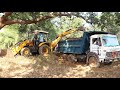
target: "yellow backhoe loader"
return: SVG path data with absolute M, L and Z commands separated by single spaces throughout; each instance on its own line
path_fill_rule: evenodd
M 12 51 L 14 55 L 21 54 L 19 55 L 27 56 L 31 55 L 35 53 L 39 53 L 38 54 L 46 56 L 47 55 L 51 53 L 58 43 L 62 38 L 63 37 L 74 32 L 79 30 L 83 30 L 83 27 L 79 27 L 81 28 L 71 29 L 66 31 L 58 35 L 56 39 L 51 42 L 48 42 L 48 32 L 44 31 L 35 30 L 35 31 L 28 34 L 28 39 L 25 40 L 16 44 L 13 48 L 12 46 Z
M 13 48 L 12 46 L 12 51 L 14 55 L 21 54 L 19 55 L 27 56 L 38 53 L 42 55 L 46 55 L 51 52 L 49 45 L 50 47 L 50 43 L 46 40 L 48 40 L 48 32 L 44 31 L 34 30 L 36 31 L 30 32 L 28 34 L 28 39 L 25 40 L 16 44 Z

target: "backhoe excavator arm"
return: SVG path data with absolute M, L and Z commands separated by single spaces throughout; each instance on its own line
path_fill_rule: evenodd
M 50 45 L 51 50 L 52 52 L 54 47 L 55 48 L 58 43 L 62 38 L 63 37 L 69 34 L 73 33 L 77 31 L 81 31 L 79 30 L 83 31 L 85 29 L 82 27 L 81 27 L 74 29 L 70 29 L 58 35 L 58 37 L 53 41 L 52 41 Z

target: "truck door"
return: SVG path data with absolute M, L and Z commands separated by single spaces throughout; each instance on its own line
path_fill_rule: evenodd
M 90 40 L 90 52 L 94 52 L 99 55 L 100 53 L 99 48 L 101 45 L 101 41 L 99 37 L 91 37 Z

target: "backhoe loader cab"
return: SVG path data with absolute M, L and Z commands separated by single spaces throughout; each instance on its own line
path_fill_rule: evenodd
M 48 40 L 48 32 L 44 31 L 40 31 L 36 30 L 30 33 L 28 33 L 28 38 L 34 41 L 34 40 L 38 42 L 47 42 Z
M 31 43 L 28 44 L 27 48 L 29 48 L 30 52 L 33 53 L 40 53 L 38 54 L 49 53 L 47 52 L 51 50 L 49 48 L 48 37 L 48 33 L 49 32 L 36 30 L 30 33 L 29 34 L 28 36 L 31 42 Z

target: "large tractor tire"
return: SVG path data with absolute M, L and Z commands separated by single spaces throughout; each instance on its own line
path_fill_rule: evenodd
M 100 63 L 99 60 L 98 55 L 92 52 L 90 52 L 87 56 L 87 64 L 92 68 L 96 68 L 100 67 Z
M 43 45 L 39 47 L 39 51 L 38 51 L 40 55 L 47 56 L 48 56 L 48 53 L 49 55 L 51 51 L 49 46 L 47 45 Z
M 25 47 L 21 50 L 20 54 L 23 56 L 30 56 L 31 53 L 29 48 Z

